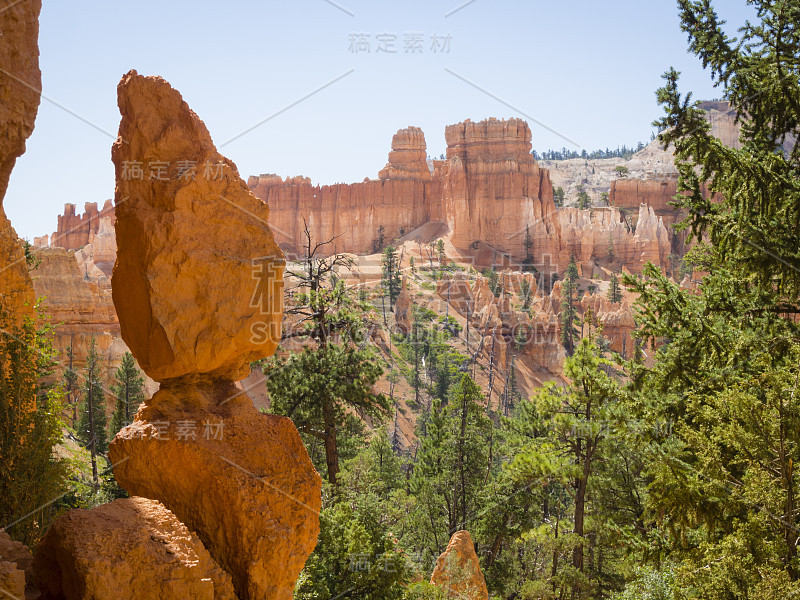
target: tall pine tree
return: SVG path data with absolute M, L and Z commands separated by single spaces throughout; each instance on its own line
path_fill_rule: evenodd
M 564 277 L 561 288 L 562 301 L 561 324 L 561 341 L 569 356 L 573 354 L 579 335 L 577 324 L 578 324 L 577 306 L 578 298 L 578 280 L 579 276 L 577 267 L 574 256 L 572 256 Z
M 127 352 L 123 357 L 122 362 L 115 375 L 116 382 L 110 387 L 116 399 L 115 409 L 112 418 L 108 437 L 113 438 L 122 428 L 130 424 L 140 405 L 145 400 L 144 379 L 139 370 L 131 353 Z
M 92 336 L 84 368 L 83 403 L 77 433 L 78 437 L 89 449 L 91 456 L 93 481 L 96 488 L 100 486 L 97 465 L 97 453 L 104 454 L 108 451 L 107 420 L 105 408 L 105 396 L 100 376 L 100 361 L 97 351 L 95 338 Z

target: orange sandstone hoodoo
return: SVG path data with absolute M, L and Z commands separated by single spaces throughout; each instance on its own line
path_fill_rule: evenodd
M 139 411 L 134 422 L 115 437 L 109 451 L 117 480 L 129 493 L 159 500 L 198 535 L 216 562 L 231 575 L 238 598 L 290 600 L 295 582 L 318 538 L 321 482 L 290 419 L 258 413 L 249 398 L 232 384 L 247 375 L 251 361 L 273 354 L 281 333 L 284 258 L 268 225 L 269 207 L 250 192 L 233 163 L 218 153 L 204 124 L 165 80 L 129 72 L 118 85 L 118 102 L 122 118 L 112 156 L 116 170 L 116 227 L 118 254 L 111 285 L 123 338 L 146 373 L 162 384 L 160 389 Z

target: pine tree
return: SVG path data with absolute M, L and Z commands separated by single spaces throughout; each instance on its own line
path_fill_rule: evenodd
M 97 467 L 97 453 L 104 454 L 108 451 L 107 418 L 105 410 L 105 396 L 100 376 L 100 362 L 94 337 L 92 337 L 84 369 L 83 404 L 77 433 L 78 439 L 88 446 L 91 454 L 93 480 L 95 488 L 99 488 L 99 479 Z
M 388 295 L 390 303 L 390 310 L 393 310 L 394 305 L 400 292 L 401 284 L 400 270 L 396 248 L 390 245 L 384 249 L 382 263 L 383 268 L 381 284 L 385 294 Z
M 610 280 L 608 298 L 610 302 L 615 303 L 620 303 L 622 300 L 622 294 L 619 280 L 616 273 L 612 273 L 611 279 Z
M 580 186 L 577 201 L 577 207 L 582 210 L 585 210 L 591 207 L 592 203 L 589 195 L 582 186 L 581 188 Z
M 528 402 L 521 402 L 519 426 L 525 426 L 535 432 L 533 440 L 513 459 L 512 469 L 520 477 L 544 487 L 560 483 L 568 485 L 572 496 L 572 514 L 571 569 L 563 579 L 557 578 L 558 562 L 553 560 L 552 582 L 561 581 L 572 590 L 572 598 L 588 598 L 593 587 L 589 580 L 599 576 L 597 565 L 587 564 L 587 555 L 591 557 L 597 544 L 597 530 L 603 530 L 596 516 L 598 502 L 594 499 L 602 488 L 594 483 L 604 463 L 620 456 L 608 450 L 617 433 L 613 426 L 620 418 L 617 408 L 623 392 L 613 379 L 604 372 L 609 362 L 602 358 L 592 339 L 586 337 L 580 341 L 573 356 L 565 360 L 564 373 L 570 383 L 567 387 L 548 383 Z M 619 544 L 613 537 L 608 542 L 609 549 Z M 621 456 L 625 457 L 632 449 L 623 448 Z M 563 589 L 560 596 L 554 593 L 552 597 L 565 597 Z M 620 498 L 615 498 L 618 507 L 622 502 Z
M 565 198 L 565 193 L 562 187 L 553 187 L 554 204 L 558 207 L 563 207 Z
M 144 385 L 144 379 L 136 365 L 132 354 L 127 351 L 123 357 L 122 362 L 115 375 L 116 383 L 111 386 L 112 393 L 116 396 L 116 404 L 109 431 L 109 438 L 113 438 L 122 428 L 130 424 L 139 406 L 145 400 Z
M 78 389 L 78 375 L 74 368 L 74 351 L 72 342 L 67 350 L 68 363 L 67 367 L 64 371 L 63 376 L 65 392 L 65 397 L 66 405 L 72 409 L 72 420 L 71 424 L 73 429 L 75 429 L 77 422 L 79 400 Z
M 524 245 L 525 249 L 525 261 L 524 261 L 526 265 L 531 263 L 532 259 L 530 251 L 533 246 L 533 242 L 531 237 L 529 225 L 526 225 L 526 229 Z
M 522 300 L 522 310 L 526 311 L 530 309 L 532 298 L 532 287 L 530 281 L 526 278 L 523 277 L 520 283 L 520 296 Z
M 561 325 L 561 342 L 570 357 L 573 353 L 576 345 L 576 341 L 579 336 L 577 330 L 578 316 L 577 316 L 578 288 L 577 282 L 579 277 L 578 271 L 574 256 L 572 256 L 569 264 L 566 270 L 561 289 L 562 298 Z
M 485 484 L 488 444 L 493 424 L 485 415 L 481 402 L 483 398 L 479 388 L 466 373 L 451 390 L 447 404 L 436 397 L 423 430 L 419 431 L 420 445 L 410 487 L 419 501 L 414 521 L 431 555 L 435 556 L 443 550 L 452 534 L 467 526 L 469 517 L 478 509 L 479 494 Z
M 445 251 L 444 243 L 442 239 L 438 239 L 436 245 L 438 262 L 439 266 L 440 273 L 443 272 L 446 258 Z

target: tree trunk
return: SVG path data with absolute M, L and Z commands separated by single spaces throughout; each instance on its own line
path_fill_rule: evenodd
M 336 425 L 334 412 L 334 408 L 328 399 L 323 402 L 323 410 L 324 430 L 325 436 L 324 441 L 329 482 L 334 486 L 338 485 L 337 477 L 339 470 L 339 461 L 336 434 Z
M 93 484 L 95 491 L 99 488 L 99 481 L 96 457 L 96 440 L 94 423 L 93 404 L 94 374 L 94 370 L 90 368 L 89 375 L 90 375 L 89 380 L 87 400 L 89 415 L 90 441 L 90 449 L 92 466 L 93 480 Z
M 467 422 L 468 399 L 465 394 L 462 402 L 461 413 L 461 425 L 459 441 L 459 467 L 461 483 L 461 521 L 460 528 L 464 526 L 467 518 L 466 503 L 466 492 L 464 462 L 464 451 Z

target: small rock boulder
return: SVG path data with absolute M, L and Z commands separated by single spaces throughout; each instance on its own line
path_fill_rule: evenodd
M 33 572 L 32 568 L 33 562 L 33 557 L 27 546 L 22 543 L 12 540 L 8 534 L 4 531 L 0 529 L 0 561 L 15 563 L 18 569 L 25 572 L 26 579 L 29 584 L 33 581 Z
M 198 538 L 158 501 L 135 497 L 117 500 L 90 510 L 77 509 L 67 512 L 52 525 L 38 546 L 34 567 L 42 592 L 41 600 L 80 600 L 90 598 L 94 600 L 235 600 L 231 579 L 211 557 Z
M 20 570 L 15 563 L 0 560 L 0 597 L 5 598 L 10 598 L 13 600 L 23 600 L 25 597 L 26 580 L 24 571 Z
M 447 548 L 439 557 L 432 575 L 430 583 L 447 591 L 449 597 L 454 597 L 466 600 L 488 600 L 488 592 L 484 577 L 481 571 L 478 558 L 469 531 L 457 531 L 451 538 Z

